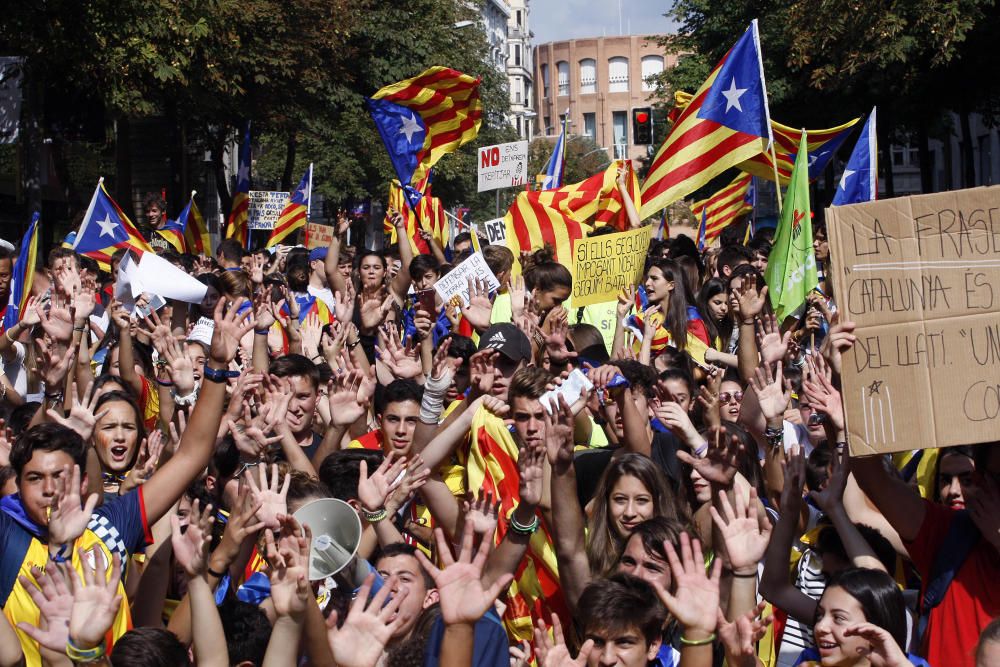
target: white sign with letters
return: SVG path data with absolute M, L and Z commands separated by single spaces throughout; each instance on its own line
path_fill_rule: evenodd
M 444 303 L 449 303 L 455 295 L 460 297 L 462 304 L 469 304 L 468 278 L 477 279 L 485 283 L 487 290 L 492 291 L 499 289 L 500 285 L 498 280 L 487 264 L 481 252 L 476 252 L 469 257 L 435 283 L 434 287 Z
M 491 220 L 485 221 L 479 224 L 481 233 L 486 236 L 490 245 L 504 245 L 506 241 L 506 236 L 507 230 L 504 218 L 497 218 Z
M 478 157 L 478 192 L 523 185 L 527 182 L 528 154 L 528 141 L 520 141 L 479 148 Z
M 253 230 L 272 230 L 289 198 L 289 192 L 259 191 L 249 191 L 248 218 L 248 229 Z

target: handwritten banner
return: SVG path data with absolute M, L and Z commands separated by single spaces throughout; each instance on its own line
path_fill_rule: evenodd
M 273 229 L 288 199 L 289 192 L 263 191 L 250 191 L 248 209 L 248 228 L 252 230 L 268 230 Z
M 636 230 L 576 240 L 574 250 L 572 306 L 579 307 L 615 300 L 622 289 L 636 285 L 642 276 L 651 236 L 652 227 L 647 226 Z
M 831 278 L 842 321 L 855 321 L 857 344 L 842 360 L 843 393 L 851 451 L 859 455 L 994 441 L 1000 428 L 1000 186 L 995 186 L 830 208 L 826 211 L 832 262 Z
M 453 297 L 459 296 L 463 305 L 469 303 L 468 278 L 479 279 L 486 286 L 487 290 L 492 291 L 499 289 L 500 285 L 498 280 L 487 264 L 481 252 L 476 252 L 442 277 L 434 284 L 434 288 L 444 303 L 450 302 Z
M 306 227 L 307 249 L 313 249 L 319 247 L 328 247 L 333 238 L 333 227 L 316 223 L 307 223 Z

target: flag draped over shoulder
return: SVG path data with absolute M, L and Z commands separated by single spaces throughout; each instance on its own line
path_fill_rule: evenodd
M 617 185 L 617 169 L 623 165 L 628 169 L 627 190 L 637 205 L 638 183 L 629 161 L 615 161 L 604 171 L 581 182 L 553 190 L 520 192 L 505 217 L 506 244 L 518 259 L 521 252 L 534 251 L 548 244 L 554 249 L 556 261 L 571 265 L 573 243 L 584 236 L 594 227 L 609 225 L 622 231 L 629 226 L 620 191 Z
M 446 67 L 434 66 L 417 76 L 382 88 L 365 102 L 385 146 L 400 182 L 404 186 L 419 182 L 442 156 L 457 149 L 477 136 L 482 116 L 482 106 L 479 96 L 480 80 Z
M 877 200 L 878 184 L 876 115 L 876 108 L 873 109 L 863 128 L 842 174 L 832 202 L 834 206 Z
M 722 230 L 743 215 L 753 210 L 752 203 L 748 202 L 748 196 L 752 180 L 752 176 L 748 174 L 740 174 L 730 183 L 709 197 L 693 204 L 691 208 L 693 214 L 702 219 L 703 223 L 705 245 L 709 245 L 718 237 Z M 701 241 L 701 228 L 698 235 Z
M 390 185 L 389 201 L 384 220 L 384 232 L 390 236 L 390 243 L 394 244 L 399 242 L 397 230 L 392 221 L 391 210 L 397 211 L 404 217 L 406 234 L 414 254 L 430 254 L 431 250 L 427 243 L 418 233 L 422 228 L 418 210 L 422 202 L 423 196 L 415 209 L 411 204 L 410 198 L 406 196 L 398 181 L 393 180 Z
M 815 181 L 822 173 L 840 146 L 860 119 L 856 118 L 830 129 L 808 130 L 808 148 L 810 159 L 809 173 L 811 181 Z M 775 144 L 775 155 L 777 159 L 779 181 L 781 185 L 787 186 L 798 149 L 799 130 L 771 120 L 771 126 Z M 774 170 L 770 152 L 763 152 L 736 166 L 741 170 L 770 181 L 774 180 Z M 693 99 L 693 95 L 682 91 L 676 91 L 674 97 L 674 106 L 668 118 L 674 121 Z
M 809 194 L 807 144 L 807 135 L 804 129 L 801 135 L 800 146 L 790 184 L 786 192 L 780 217 L 765 273 L 765 279 L 769 289 L 769 297 L 779 323 L 804 305 L 807 295 L 819 284 L 813 246 Z
M 232 199 L 232 204 L 225 235 L 226 239 L 233 238 L 240 242 L 244 247 L 248 247 L 249 239 L 248 216 L 251 169 L 251 143 L 250 124 L 248 121 L 240 151 L 236 186 Z
M 40 217 L 40 212 L 34 212 L 30 225 L 21 242 L 18 255 L 13 264 L 9 299 L 3 312 L 2 329 L 5 331 L 19 322 L 27 302 L 30 297 L 37 262 L 38 244 L 38 225 Z
M 771 140 L 771 129 L 756 19 L 744 34 L 716 66 L 688 105 L 680 114 L 654 158 L 643 186 L 641 217 L 645 218 L 700 187 L 725 170 L 763 152 Z
M 540 528 L 531 536 L 527 553 L 519 565 L 509 589 L 509 596 L 503 618 L 508 634 L 514 641 L 531 640 L 533 620 L 541 617 L 549 620 L 551 612 L 558 614 L 565 622 L 569 616 L 559 583 L 555 551 L 549 528 L 541 518 Z M 468 488 L 492 493 L 500 502 L 499 519 L 494 544 L 499 544 L 508 530 L 510 514 L 519 502 L 518 448 L 503 421 L 484 408 L 479 408 L 473 417 L 471 429 L 472 438 L 467 467 Z
M 277 245 L 298 229 L 305 227 L 311 202 L 313 166 L 311 163 L 303 176 L 297 188 L 290 194 L 266 244 L 267 249 Z
M 152 251 L 150 247 L 138 230 L 104 188 L 102 179 L 98 184 L 74 241 L 73 248 L 76 253 L 89 257 L 97 261 L 102 270 L 110 271 L 111 257 L 118 249 L 129 248 L 141 256 L 142 252 Z

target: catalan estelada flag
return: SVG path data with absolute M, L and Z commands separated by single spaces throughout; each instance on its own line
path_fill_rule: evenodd
M 2 329 L 5 331 L 19 322 L 30 295 L 36 268 L 38 248 L 38 225 L 41 213 L 35 212 L 32 217 L 29 227 L 21 242 L 18 255 L 13 264 L 9 300 L 3 312 Z
M 248 121 L 239 155 L 239 163 L 235 188 L 232 199 L 232 204 L 225 235 L 226 239 L 233 238 L 240 242 L 244 247 L 248 247 L 249 239 L 248 217 L 251 170 L 251 143 L 250 124 Z
M 873 108 L 865 125 L 864 125 L 849 159 L 843 171 L 831 205 L 835 206 L 877 200 L 878 188 L 876 112 L 876 108 Z
M 545 168 L 545 172 L 537 177 L 541 190 L 556 189 L 562 186 L 562 182 L 564 170 L 566 141 L 566 130 L 569 116 L 568 111 L 562 123 L 562 131 L 557 141 L 552 154 Z
M 390 236 L 390 243 L 394 244 L 400 242 L 396 228 L 392 223 L 391 210 L 396 210 L 403 216 L 406 222 L 406 233 L 414 254 L 430 254 L 431 250 L 427 243 L 418 233 L 422 226 L 418 212 L 423 205 L 423 189 L 415 190 L 422 195 L 415 207 L 411 204 L 411 198 L 406 196 L 398 181 L 393 180 L 390 184 L 389 202 L 384 221 L 384 231 Z
M 333 323 L 336 318 L 324 301 L 309 294 L 294 295 L 294 297 L 299 308 L 299 313 L 298 320 L 301 324 L 311 314 L 316 314 L 321 324 L 324 325 Z M 290 312 L 286 304 L 281 307 L 281 313 L 286 317 L 290 317 Z
M 289 198 L 280 214 L 278 219 L 267 242 L 266 247 L 270 248 L 280 243 L 298 229 L 305 227 L 311 203 L 313 166 L 311 163 L 294 192 L 290 193 Z
M 533 621 L 539 618 L 549 619 L 552 613 L 556 613 L 565 621 L 570 618 L 558 577 L 558 567 L 550 530 L 540 515 L 540 528 L 531 536 L 525 557 L 521 560 L 510 588 L 503 620 L 509 636 L 513 641 L 531 640 Z M 499 544 L 509 528 L 509 516 L 519 503 L 518 447 L 503 421 L 484 408 L 479 408 L 473 417 L 471 428 L 472 437 L 466 471 L 469 488 L 492 492 L 494 497 L 500 501 L 499 517 L 494 543 Z
M 141 252 L 150 252 L 151 248 L 134 225 L 116 203 L 111 198 L 104 187 L 102 178 L 98 184 L 73 244 L 73 251 L 96 260 L 103 271 L 110 271 L 112 255 L 120 248 L 129 248 L 141 256 Z
M 184 225 L 181 219 L 186 215 L 187 209 L 187 205 L 176 220 L 168 220 L 161 229 L 154 231 L 158 234 L 179 253 L 186 253 L 186 245 L 184 235 Z
M 446 247 L 450 239 L 450 226 L 448 222 L 443 204 L 440 199 L 430 194 L 430 185 L 418 206 L 418 214 L 422 227 L 429 232 L 442 248 Z
M 386 148 L 399 180 L 414 207 L 420 195 L 412 186 L 419 182 L 442 156 L 457 149 L 477 136 L 481 122 L 482 106 L 479 96 L 480 80 L 446 67 L 434 66 L 417 76 L 382 88 L 366 101 L 366 105 Z
M 640 216 L 645 218 L 700 187 L 722 172 L 766 150 L 772 138 L 757 24 L 755 19 L 744 34 L 712 71 L 687 107 L 682 111 L 653 160 L 642 188 L 642 206 Z
M 840 146 L 860 119 L 856 118 L 841 125 L 831 128 L 816 130 L 808 130 L 809 170 L 809 181 L 815 181 L 822 173 Z M 771 120 L 771 126 L 775 144 L 775 155 L 777 159 L 779 183 L 787 187 L 798 149 L 800 130 Z M 743 171 L 770 181 L 774 181 L 774 170 L 770 152 L 765 152 L 754 156 L 737 166 Z M 674 111 L 680 113 L 690 102 L 693 96 L 687 92 L 677 91 L 674 97 Z
M 628 190 L 637 205 L 638 183 L 628 161 L 615 161 L 603 172 L 592 176 L 584 181 L 552 190 L 520 192 L 504 218 L 507 229 L 506 244 L 518 259 L 521 252 L 533 251 L 548 245 L 553 248 L 557 261 L 571 265 L 573 243 L 584 236 L 594 227 L 609 225 L 619 229 L 627 229 L 628 223 L 617 181 L 617 170 L 623 163 L 630 172 L 628 180 L 632 183 Z
M 194 199 L 196 192 L 193 191 L 189 204 L 184 233 L 186 252 L 193 254 L 212 256 L 211 240 L 206 223 Z
M 751 211 L 753 207 L 747 200 L 753 177 L 749 174 L 741 174 L 723 188 L 707 198 L 695 203 L 691 208 L 692 212 L 695 216 L 702 217 L 703 223 L 703 239 L 706 246 L 710 245 L 719 235 L 723 229 L 743 215 Z

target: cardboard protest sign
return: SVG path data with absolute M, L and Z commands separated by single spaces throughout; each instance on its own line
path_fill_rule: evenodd
M 485 282 L 488 290 L 492 291 L 500 288 L 499 282 L 485 261 L 481 252 L 476 252 L 469 257 L 435 283 L 434 288 L 444 303 L 448 303 L 456 295 L 460 297 L 463 304 L 469 304 L 468 278 L 478 279 Z
M 506 245 L 506 235 L 507 231 L 504 217 L 481 222 L 479 226 L 481 232 L 486 235 L 489 245 Z
M 306 230 L 307 248 L 311 250 L 318 247 L 328 247 L 333 237 L 333 227 L 316 223 L 306 223 Z
M 989 187 L 827 208 L 833 286 L 842 321 L 855 321 L 857 344 L 842 359 L 843 397 L 852 454 L 870 454 L 995 441 L 1000 430 L 1000 187 Z
M 253 230 L 268 230 L 273 229 L 288 199 L 289 192 L 261 191 L 250 191 L 248 209 L 248 229 Z
M 528 141 L 520 141 L 491 146 L 481 147 L 478 152 L 478 192 L 523 185 L 527 182 L 528 152 Z
M 575 242 L 573 254 L 573 289 L 571 297 L 573 307 L 583 307 L 592 304 L 615 300 L 622 289 L 636 284 L 641 279 L 653 227 L 647 226 L 635 230 L 601 236 L 591 239 L 580 239 Z

